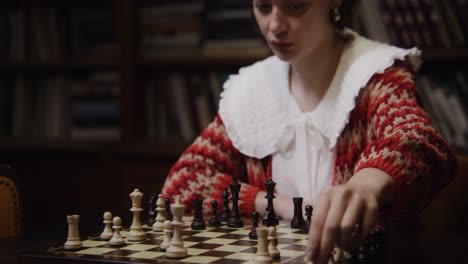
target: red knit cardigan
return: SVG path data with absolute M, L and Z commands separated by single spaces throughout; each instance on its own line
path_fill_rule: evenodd
M 391 205 L 380 214 L 379 223 L 385 225 L 412 225 L 417 222 L 418 213 L 452 180 L 456 166 L 456 159 L 445 141 L 435 129 L 426 113 L 418 103 L 413 73 L 409 66 L 399 61 L 381 73 L 375 74 L 361 91 L 356 100 L 356 106 L 350 114 L 349 121 L 337 142 L 335 168 L 332 181 L 334 185 L 346 183 L 357 171 L 369 167 L 381 169 L 390 175 L 396 183 L 397 191 Z M 204 199 L 204 208 L 209 208 L 209 202 L 216 200 L 221 204 L 221 194 L 232 182 L 232 175 L 238 176 L 242 184 L 240 195 L 239 207 L 242 214 L 250 216 L 254 209 L 254 203 L 257 192 L 264 189 L 264 183 L 271 175 L 271 155 L 261 160 L 241 154 L 233 145 L 225 130 L 221 117 L 217 115 L 215 119 L 185 151 L 171 169 L 163 187 L 162 194 L 165 197 L 181 196 L 181 201 L 188 206 L 187 210 L 191 210 L 193 199 L 200 197 Z

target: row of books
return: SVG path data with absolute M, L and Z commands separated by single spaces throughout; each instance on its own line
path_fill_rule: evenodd
M 218 72 L 211 71 L 203 73 L 184 73 L 180 72 L 160 73 L 155 73 L 153 79 L 148 82 L 146 90 L 147 92 L 147 111 L 148 137 L 163 140 L 181 138 L 188 142 L 194 139 L 214 118 L 217 112 L 220 95 L 224 81 L 228 78 L 230 72 Z
M 118 47 L 115 31 L 113 14 L 111 6 L 73 4 L 69 6 L 35 6 L 30 9 L 26 18 L 24 9 L 5 9 L 0 12 L 0 58 L 13 61 L 23 61 L 27 57 L 36 61 L 52 61 L 64 58 L 86 58 L 98 55 L 100 57 L 111 57 L 117 55 Z
M 468 72 L 458 71 L 449 74 L 429 75 L 424 74 L 417 76 L 416 82 L 420 96 L 421 102 L 431 118 L 434 124 L 439 130 L 449 144 L 462 153 L 468 153 Z
M 139 35 L 139 52 L 142 57 L 194 56 L 203 57 L 235 57 L 250 56 L 265 57 L 271 52 L 259 33 L 257 26 L 252 14 L 251 1 L 242 0 L 236 1 L 220 1 L 188 0 L 186 1 L 150 1 L 141 3 L 138 7 Z
M 191 56 L 216 57 L 236 56 L 259 57 L 267 56 L 270 52 L 259 33 L 252 15 L 251 1 L 223 1 L 187 0 L 185 1 L 139 1 L 136 5 L 135 34 L 137 41 L 138 53 L 143 57 Z M 23 61 L 26 57 L 35 61 L 52 61 L 64 58 L 89 58 L 97 56 L 101 58 L 109 58 L 118 54 L 118 45 L 116 27 L 116 15 L 111 3 L 104 4 L 72 3 L 68 5 L 63 4 L 34 6 L 27 10 L 18 8 L 2 9 L 0 13 L 0 58 L 13 61 Z
M 390 43 L 404 47 L 419 46 L 417 47 L 428 49 L 434 48 L 443 49 L 464 48 L 468 47 L 468 1 L 463 0 L 367 0 L 362 0 L 358 11 L 360 19 L 357 23 L 357 27 L 371 38 L 387 43 Z
M 22 139 L 48 139 L 52 140 L 59 139 L 82 140 L 116 140 L 120 138 L 119 117 L 119 98 L 118 75 L 112 72 L 99 72 L 82 76 L 46 75 L 25 76 L 21 74 L 14 76 L 0 75 L 0 104 L 2 108 L 0 114 L 0 136 L 4 137 Z

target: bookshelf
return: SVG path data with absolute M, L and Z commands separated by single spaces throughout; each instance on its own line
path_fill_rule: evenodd
M 198 40 L 197 30 L 209 31 L 208 26 L 215 24 L 220 14 L 245 18 L 245 9 L 229 6 L 234 2 L 250 5 L 250 1 L 224 1 L 228 6 L 216 5 L 213 1 L 191 0 L 181 11 L 189 13 L 193 23 L 199 23 L 199 28 L 183 24 L 172 30 L 191 33 L 180 35 L 181 40 L 159 37 L 157 23 L 151 17 L 160 12 L 154 2 L 145 0 L 134 1 L 130 0 L 76 1 L 49 0 L 45 1 L 21 0 L 2 2 L 0 29 L 7 28 L 9 42 L 0 43 L 0 85 L 9 97 L 18 92 L 16 77 L 32 86 L 39 84 L 44 88 L 51 79 L 58 78 L 63 84 L 55 89 L 67 90 L 71 86 L 87 85 L 99 79 L 98 84 L 115 87 L 117 95 L 112 98 L 116 103 L 118 114 L 112 117 L 112 128 L 118 135 L 110 138 L 106 136 L 76 139 L 70 136 L 71 116 L 66 116 L 57 126 L 66 126 L 53 136 L 35 135 L 17 136 L 14 132 L 14 100 L 2 109 L 0 132 L 0 162 L 9 163 L 17 167 L 23 191 L 25 231 L 37 229 L 45 222 L 32 222 L 33 215 L 45 213 L 59 224 L 64 211 L 73 210 L 84 214 L 100 216 L 103 207 L 118 211 L 127 211 L 127 195 L 135 186 L 152 193 L 159 190 L 170 167 L 200 129 L 200 125 L 189 135 L 184 138 L 178 133 L 171 137 L 160 138 L 149 120 L 153 120 L 149 108 L 159 106 L 157 102 L 148 100 L 150 86 L 156 92 L 162 90 L 154 82 L 176 72 L 176 79 L 193 78 L 192 82 L 200 81 L 209 86 L 216 82 L 220 85 L 228 73 L 235 72 L 239 67 L 250 64 L 269 55 L 269 51 L 251 36 L 252 32 L 246 32 L 249 41 L 224 40 L 216 31 L 207 34 L 205 41 L 211 44 L 206 49 Z M 423 74 L 464 69 L 468 67 L 468 44 L 454 48 L 423 48 Z M 52 193 L 58 189 L 61 198 L 74 197 L 67 203 L 59 202 L 54 209 L 48 208 L 39 211 L 37 203 L 49 203 L 52 198 L 44 193 Z M 114 186 L 116 191 L 106 191 L 107 196 L 90 208 L 84 205 L 92 202 L 92 196 L 99 196 L 110 186 Z M 116 75 L 103 84 L 102 75 L 109 73 Z M 72 113 L 72 102 L 68 101 L 62 108 Z M 216 99 L 207 116 L 212 117 L 216 110 Z M 226 42 L 232 52 L 221 52 Z M 39 116 L 39 119 L 50 120 L 49 116 Z M 360 21 L 357 30 L 365 28 Z M 83 195 L 88 185 L 94 186 Z M 29 108 L 35 114 L 43 112 Z M 48 106 L 47 101 L 40 103 Z M 162 134 L 171 134 L 171 130 Z

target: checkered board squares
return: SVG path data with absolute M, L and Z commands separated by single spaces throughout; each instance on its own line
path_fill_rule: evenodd
M 53 255 L 58 258 L 95 261 L 140 263 L 171 263 L 236 264 L 249 262 L 254 258 L 257 248 L 257 241 L 248 239 L 251 226 L 246 226 L 242 228 L 230 228 L 226 226 L 216 227 L 209 227 L 205 230 L 197 231 L 190 229 L 191 219 L 184 218 L 184 225 L 182 229 L 182 235 L 185 249 L 187 248 L 188 256 L 181 259 L 168 259 L 159 247 L 165 236 L 162 232 L 153 232 L 150 227 L 145 227 L 147 238 L 140 242 L 131 242 L 126 239 L 127 231 L 121 232 L 127 244 L 120 246 L 112 246 L 106 241 L 102 240 L 98 237 L 92 237 L 84 240 L 82 249 L 66 250 L 61 246 L 50 248 L 45 254 Z M 278 248 L 282 258 L 275 263 L 303 263 L 303 256 L 305 251 L 307 235 L 300 230 L 289 228 L 289 223 L 281 222 L 277 229 Z

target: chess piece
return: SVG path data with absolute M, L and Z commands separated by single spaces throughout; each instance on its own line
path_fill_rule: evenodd
M 113 246 L 117 246 L 125 244 L 125 242 L 123 238 L 120 233 L 120 231 L 122 227 L 122 222 L 120 217 L 114 217 L 113 220 L 113 226 L 114 232 L 112 238 L 110 239 L 109 244 Z
M 100 238 L 104 240 L 107 240 L 113 237 L 113 231 L 111 227 L 112 219 L 112 214 L 109 212 L 105 212 L 103 216 L 104 220 L 103 222 L 105 225 L 105 227 L 103 231 L 100 235 Z
M 169 198 L 165 198 L 164 200 L 165 204 L 165 219 L 172 221 L 173 219 L 173 218 L 170 206 L 170 200 Z
M 330 260 L 333 263 L 341 264 L 348 263 L 352 258 L 351 254 L 343 249 L 335 246 L 332 251 L 332 254 Z
M 212 215 L 209 221 L 209 226 L 216 227 L 217 227 L 221 226 L 221 222 L 219 218 L 218 217 L 217 210 L 218 206 L 218 202 L 216 200 L 212 200 L 211 204 L 212 206 Z
M 231 201 L 232 199 L 232 207 L 231 214 L 228 220 L 227 225 L 229 227 L 238 228 L 243 227 L 244 223 L 241 219 L 238 206 L 239 196 L 239 194 L 241 186 L 238 182 L 238 181 L 237 177 L 233 177 L 233 182 L 230 186 L 230 187 L 232 195 Z
M 366 239 L 363 244 L 356 250 L 356 252 L 353 256 L 353 261 L 351 262 L 358 264 L 366 264 L 370 263 L 370 259 L 368 253 L 368 242 Z
M 258 238 L 256 229 L 257 229 L 259 221 L 260 215 L 256 210 L 252 215 L 252 228 L 248 235 L 249 239 L 254 240 L 256 240 Z
M 268 228 L 268 234 L 267 238 L 268 242 L 268 251 L 270 256 L 274 259 L 279 259 L 280 257 L 280 253 L 278 249 L 277 248 L 276 229 L 277 228 L 273 225 Z
M 141 241 L 145 239 L 146 238 L 146 234 L 143 229 L 140 218 L 140 214 L 143 210 L 141 207 L 141 200 L 143 196 L 143 192 L 142 194 L 138 189 L 134 189 L 134 190 L 129 196 L 131 197 L 132 203 L 132 207 L 129 211 L 133 212 L 133 219 L 132 224 L 128 233 L 127 237 L 129 241 Z
M 68 235 L 66 243 L 64 244 L 64 248 L 67 249 L 77 249 L 82 247 L 82 243 L 79 236 L 79 230 L 78 226 L 79 220 L 79 215 L 69 215 L 67 216 L 68 228 Z
M 263 224 L 266 226 L 278 225 L 279 224 L 279 220 L 275 213 L 273 203 L 273 199 L 277 197 L 274 196 L 274 189 L 276 184 L 272 179 L 268 179 L 266 183 L 265 184 L 267 194 L 266 194 L 265 198 L 268 200 L 267 205 L 266 212 L 265 216 L 263 220 Z
M 148 204 L 148 217 L 146 222 L 148 226 L 152 227 L 154 225 L 156 216 L 156 209 L 155 211 L 156 203 L 156 197 L 157 197 L 155 193 L 151 193 L 151 195 Z
M 311 205 L 307 205 L 305 208 L 306 222 L 305 220 L 304 224 L 302 228 L 304 232 L 308 232 L 311 224 L 311 219 L 313 212 L 313 207 Z
M 156 203 L 156 208 L 157 214 L 154 225 L 152 227 L 153 231 L 159 232 L 163 231 L 164 227 L 164 222 L 166 219 L 164 215 L 165 210 L 165 204 L 164 199 L 163 199 L 161 194 L 159 194 Z
M 161 251 L 165 251 L 166 249 L 170 247 L 171 243 L 171 239 L 172 225 L 170 220 L 165 220 L 164 224 L 163 225 L 164 228 L 163 231 L 165 235 L 165 237 L 163 241 L 160 245 L 160 247 Z
M 293 198 L 294 208 L 294 215 L 292 220 L 291 221 L 291 228 L 301 229 L 303 226 L 305 222 L 303 217 L 302 214 L 302 206 L 303 198 L 301 197 L 295 197 Z
M 272 263 L 272 258 L 269 254 L 268 249 L 268 242 L 267 238 L 268 232 L 268 228 L 266 227 L 258 227 L 257 230 L 258 241 L 256 254 L 253 260 L 255 262 L 253 263 L 262 264 L 268 264 Z
M 166 257 L 171 258 L 182 258 L 187 256 L 187 250 L 183 244 L 181 230 L 183 224 L 182 219 L 185 209 L 185 205 L 180 203 L 180 196 L 177 196 L 175 204 L 171 205 L 171 208 L 173 216 L 172 227 L 173 225 L 173 236 L 171 240 L 171 244 L 169 248 L 166 249 Z
M 229 198 L 229 193 L 227 188 L 224 188 L 222 195 L 223 204 L 221 213 L 219 217 L 222 222 L 227 222 L 230 217 Z
M 200 198 L 193 200 L 194 212 L 194 216 L 193 221 L 191 225 L 192 230 L 202 230 L 206 229 L 206 225 L 203 218 L 203 199 L 198 199 Z

